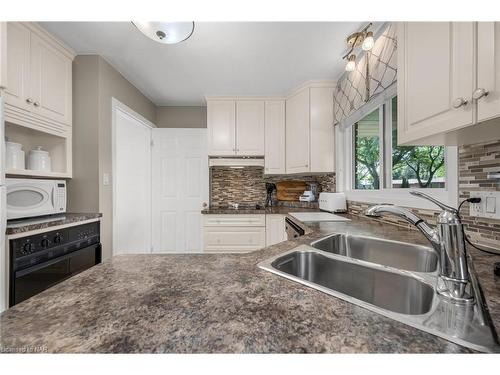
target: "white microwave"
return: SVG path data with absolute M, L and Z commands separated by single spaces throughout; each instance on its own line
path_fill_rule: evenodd
M 7 192 L 6 196 L 7 220 L 14 219 L 41 216 L 62 213 L 66 212 L 66 181 L 62 180 L 17 179 L 6 178 L 6 184 Z

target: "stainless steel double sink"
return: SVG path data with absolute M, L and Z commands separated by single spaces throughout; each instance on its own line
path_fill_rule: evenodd
M 476 300 L 475 304 L 457 304 L 444 299 L 434 290 L 438 281 L 437 274 L 439 259 L 435 250 L 429 247 L 369 237 L 345 234 L 334 234 L 313 242 L 309 245 L 301 245 L 289 251 L 262 262 L 258 266 L 263 269 L 363 307 L 388 317 L 478 351 L 499 352 L 500 348 L 494 327 L 489 316 L 477 280 L 472 272 L 472 283 Z

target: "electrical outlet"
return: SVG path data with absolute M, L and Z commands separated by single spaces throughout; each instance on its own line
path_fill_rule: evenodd
M 481 198 L 481 202 L 477 203 L 470 203 L 470 217 L 480 217 L 494 219 L 500 219 L 500 192 L 491 192 L 481 191 L 479 192 L 471 192 L 470 195 L 471 198 Z

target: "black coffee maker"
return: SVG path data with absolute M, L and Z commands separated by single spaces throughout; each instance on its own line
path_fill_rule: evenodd
M 267 207 L 274 206 L 274 202 L 272 197 L 273 193 L 276 189 L 276 185 L 273 183 L 266 183 L 266 189 L 267 195 L 265 205 Z

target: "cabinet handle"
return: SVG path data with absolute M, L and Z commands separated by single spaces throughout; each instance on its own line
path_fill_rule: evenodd
M 308 164 L 307 164 L 303 167 L 308 167 Z
M 33 102 L 34 101 L 30 98 L 27 98 L 26 101 L 28 104 L 32 104 Z
M 0 90 L 7 90 L 7 87 L 2 85 L 0 85 Z
M 454 100 L 452 104 L 453 108 L 457 109 L 468 104 L 468 100 L 466 98 L 462 98 L 462 97 Z
M 472 97 L 474 100 L 478 100 L 484 97 L 488 96 L 489 93 L 490 92 L 483 88 L 478 88 L 473 92 Z
M 32 104 L 36 107 L 38 107 L 40 105 L 39 102 L 36 101 Z

